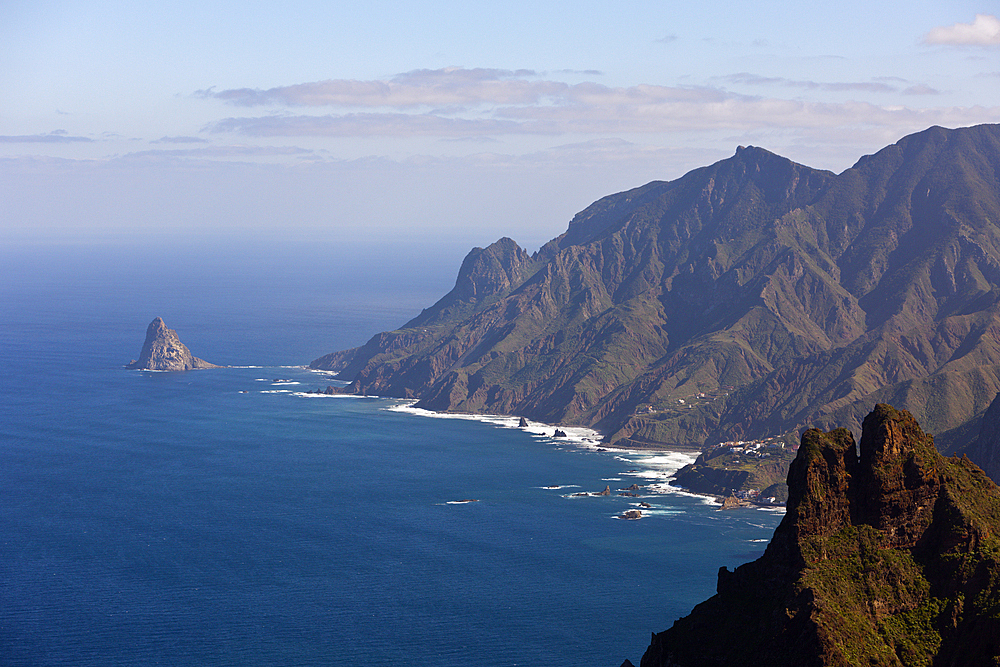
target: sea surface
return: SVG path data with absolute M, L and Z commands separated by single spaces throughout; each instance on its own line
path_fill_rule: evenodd
M 313 256 L 289 266 L 252 256 L 236 267 L 199 255 L 176 261 L 121 257 L 114 249 L 24 253 L 0 275 L 0 665 L 433 665 L 617 667 L 627 657 L 637 664 L 651 637 L 714 592 L 719 566 L 733 567 L 761 555 L 781 514 L 760 510 L 720 511 L 704 498 L 671 491 L 665 481 L 689 456 L 599 451 L 586 430 L 571 430 L 571 440 L 556 440 L 545 424 L 519 430 L 514 419 L 430 416 L 394 399 L 315 396 L 305 392 L 337 381 L 302 366 L 322 354 L 362 343 L 373 333 L 400 325 L 451 288 L 443 277 L 385 282 L 359 280 Z M 234 367 L 180 373 L 126 371 L 122 365 L 138 356 L 147 324 L 160 315 L 197 357 Z M 652 505 L 638 521 L 617 518 L 641 501 Z M 633 484 L 642 486 L 640 498 L 615 495 Z

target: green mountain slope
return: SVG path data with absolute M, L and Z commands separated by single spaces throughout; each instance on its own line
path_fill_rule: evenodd
M 943 458 L 910 414 L 881 404 L 864 420 L 859 456 L 850 430 L 806 431 L 788 475 L 788 510 L 762 557 L 731 572 L 720 569 L 717 595 L 699 605 L 667 631 L 654 635 L 640 667 L 709 667 L 833 665 L 994 665 L 1000 662 L 1000 489 L 966 458 Z
M 352 392 L 416 398 L 429 409 L 514 414 L 552 423 L 592 425 L 604 433 L 607 443 L 632 447 L 701 447 L 703 443 L 784 434 L 804 426 L 844 424 L 855 430 L 874 401 L 891 401 L 908 409 L 947 443 L 969 436 L 968 422 L 982 413 L 1000 388 L 1000 125 L 949 130 L 936 127 L 905 138 L 838 175 L 800 165 L 756 147 L 740 148 L 732 157 L 669 182 L 656 182 L 599 200 L 576 216 L 565 233 L 530 256 L 508 238 L 469 254 L 450 293 L 399 330 L 377 335 L 361 348 L 317 359 L 312 367 L 339 370 Z

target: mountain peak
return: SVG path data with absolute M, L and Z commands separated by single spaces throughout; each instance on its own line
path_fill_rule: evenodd
M 505 293 L 518 285 L 527 277 L 531 258 L 516 242 L 508 237 L 503 237 L 485 248 L 474 247 L 464 259 L 452 290 L 431 307 L 406 324 L 404 328 L 421 327 L 437 321 L 452 319 L 469 312 L 474 308 Z
M 609 446 L 702 449 L 704 444 L 788 435 L 807 426 L 845 426 L 860 434 L 862 419 L 874 403 L 894 403 L 909 410 L 942 442 L 960 445 L 958 429 L 983 411 L 1000 389 L 1000 265 L 1000 125 L 949 130 L 935 129 L 899 141 L 839 175 L 805 166 L 756 146 L 741 146 L 730 156 L 671 181 L 656 181 L 600 199 L 573 217 L 566 231 L 530 257 L 508 238 L 468 253 L 452 291 L 402 328 L 375 336 L 343 367 L 344 354 L 313 361 L 316 368 L 340 369 L 359 393 L 418 398 L 434 409 L 521 415 L 541 421 L 588 425 L 602 431 Z
M 934 450 L 933 442 L 908 412 L 878 404 L 864 421 L 860 458 L 849 430 L 807 430 L 788 476 L 789 508 L 762 558 L 731 571 L 721 568 L 717 594 L 665 632 L 655 635 L 641 667 L 741 665 L 928 664 L 994 664 L 1000 655 L 1000 620 L 994 611 L 1000 587 L 1000 567 L 994 555 L 1000 543 L 1000 489 L 966 459 L 946 459 Z

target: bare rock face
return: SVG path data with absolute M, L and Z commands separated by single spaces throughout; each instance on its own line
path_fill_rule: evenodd
M 1000 480 L 1000 393 L 993 400 L 983 416 L 978 436 L 965 451 L 969 458 L 978 465 L 995 481 Z
M 139 359 L 128 364 L 125 368 L 145 370 L 180 371 L 207 368 L 216 368 L 221 367 L 193 356 L 188 349 L 179 339 L 175 331 L 167 328 L 162 318 L 157 317 L 148 326 L 146 336 Z

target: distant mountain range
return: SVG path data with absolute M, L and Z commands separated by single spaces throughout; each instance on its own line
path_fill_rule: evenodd
M 879 402 L 909 410 L 947 452 L 976 439 L 982 414 L 1000 390 L 1000 124 L 952 130 L 932 127 L 865 157 L 839 175 L 801 165 L 757 147 L 740 147 L 733 156 L 669 182 L 655 182 L 599 200 L 574 217 L 567 231 L 530 255 L 508 238 L 468 253 L 453 290 L 398 330 L 378 334 L 362 347 L 317 358 L 311 367 L 339 371 L 350 392 L 419 399 L 419 406 L 435 410 L 519 415 L 548 423 L 589 425 L 601 431 L 610 446 L 700 449 L 706 443 L 789 434 L 810 426 L 828 429 L 841 424 L 860 434 L 862 418 Z

